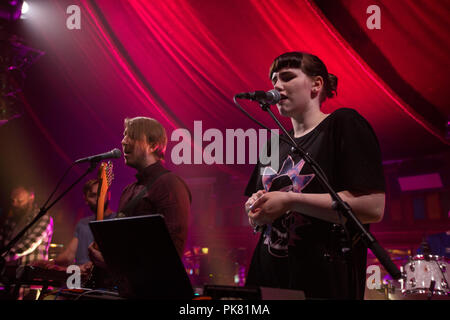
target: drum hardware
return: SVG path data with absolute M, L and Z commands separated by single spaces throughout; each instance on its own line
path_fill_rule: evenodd
M 387 300 L 404 300 L 405 296 L 401 291 L 400 287 L 400 283 L 402 279 L 398 280 L 395 280 L 391 279 L 393 280 L 388 280 L 381 286 L 384 290 L 384 299 Z
M 429 290 L 431 292 L 433 292 L 436 284 L 436 281 L 434 280 L 432 280 L 430 285 Z
M 396 293 L 396 287 L 393 285 L 387 285 L 386 287 L 388 288 L 389 292 L 389 293 L 394 294 Z
M 434 295 L 434 290 L 436 282 L 433 279 L 431 282 L 427 296 L 428 300 L 431 300 Z

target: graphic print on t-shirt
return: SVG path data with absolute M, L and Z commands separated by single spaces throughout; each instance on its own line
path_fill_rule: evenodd
M 263 172 L 262 179 L 264 190 L 268 192 L 275 191 L 289 192 L 290 191 L 299 193 L 314 179 L 314 174 L 299 175 L 305 163 L 302 158 L 296 165 L 291 156 L 288 156 L 283 163 L 282 167 L 278 173 L 272 167 L 266 167 Z M 272 255 L 278 257 L 286 257 L 289 243 L 295 239 L 289 239 L 289 229 L 295 228 L 301 225 L 308 223 L 308 220 L 300 214 L 290 212 L 275 220 L 272 224 L 268 226 L 264 235 L 264 244 L 268 246 L 268 252 Z M 291 232 L 291 237 L 296 233 Z

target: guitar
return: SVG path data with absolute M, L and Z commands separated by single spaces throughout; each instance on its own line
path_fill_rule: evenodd
M 98 173 L 98 180 L 99 182 L 97 194 L 97 205 L 96 220 L 100 221 L 104 219 L 105 202 L 107 198 L 107 194 L 108 190 L 111 185 L 114 178 L 112 162 L 108 161 L 108 163 L 101 162 Z M 104 278 L 100 270 L 93 265 L 86 278 L 86 280 L 83 284 L 84 287 L 92 288 L 96 288 L 103 282 Z M 98 245 L 94 242 L 94 247 L 98 250 Z
M 99 183 L 97 195 L 97 207 L 96 220 L 104 220 L 105 199 L 106 201 L 107 192 L 112 183 L 112 181 L 114 178 L 113 170 L 113 166 L 110 161 L 107 163 L 101 163 L 98 174 L 98 179 Z

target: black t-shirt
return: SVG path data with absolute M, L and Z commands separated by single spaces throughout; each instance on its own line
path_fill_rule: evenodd
M 356 229 L 351 223 L 347 223 L 345 229 L 341 226 L 294 212 L 290 212 L 264 228 L 254 253 L 247 277 L 247 285 L 255 285 L 303 290 L 307 298 L 362 299 L 364 294 L 367 249 L 358 236 Z M 353 109 L 343 108 L 331 113 L 309 133 L 295 140 L 321 167 L 333 189 L 337 192 L 346 190 L 361 193 L 384 191 L 385 185 L 379 145 L 375 134 L 369 123 Z M 289 191 L 307 193 L 327 193 L 311 169 L 298 154 L 292 152 L 290 146 L 280 139 L 279 150 L 279 170 L 257 163 L 245 192 L 248 197 L 259 190 L 274 191 Z M 342 252 L 344 247 L 352 247 L 349 252 Z

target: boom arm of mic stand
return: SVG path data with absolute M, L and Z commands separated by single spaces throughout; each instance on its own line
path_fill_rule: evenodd
M 39 219 L 46 214 L 48 210 L 52 207 L 62 198 L 77 184 L 87 175 L 94 170 L 98 162 L 91 162 L 90 166 L 84 174 L 79 178 L 67 189 L 55 200 L 46 208 L 42 207 L 39 212 L 33 220 L 21 231 L 4 247 L 0 249 L 0 274 L 3 269 L 5 263 L 3 255 L 11 250 L 13 247 L 20 239 Z
M 268 112 L 272 118 L 277 124 L 289 139 L 291 145 L 304 159 L 311 167 L 321 183 L 326 189 L 331 196 L 334 202 L 333 209 L 339 211 L 357 227 L 362 236 L 362 238 L 368 248 L 370 248 L 373 253 L 385 268 L 387 272 L 391 275 L 393 279 L 397 280 L 401 278 L 401 273 L 397 266 L 393 262 L 385 250 L 380 245 L 370 232 L 366 230 L 366 229 L 354 214 L 350 206 L 345 202 L 342 199 L 333 189 L 328 182 L 319 165 L 300 147 L 299 147 L 295 141 L 275 116 L 270 109 L 270 105 L 266 104 L 260 104 L 262 109 Z

